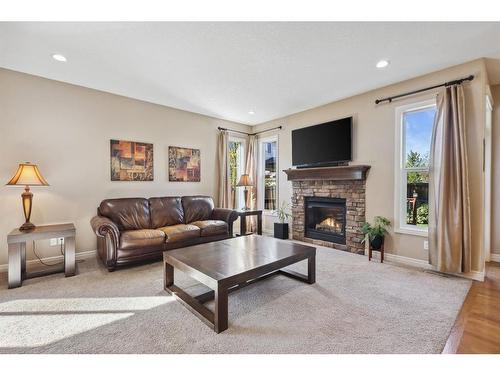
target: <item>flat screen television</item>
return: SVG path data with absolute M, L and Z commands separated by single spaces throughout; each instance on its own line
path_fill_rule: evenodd
M 316 125 L 298 129 L 292 131 L 292 164 L 298 168 L 305 167 L 314 167 L 334 165 L 340 162 L 352 161 L 352 117 L 336 120 Z

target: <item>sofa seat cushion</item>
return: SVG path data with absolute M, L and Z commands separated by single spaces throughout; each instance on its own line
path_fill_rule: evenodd
M 186 241 L 187 240 L 200 237 L 200 228 L 197 226 L 189 224 L 178 224 L 176 225 L 168 226 L 157 229 L 165 233 L 166 237 L 166 242 L 169 243 Z
M 200 221 L 196 221 L 191 224 L 196 226 L 200 228 L 202 237 L 212 236 L 215 235 L 228 234 L 228 225 L 226 222 L 219 220 L 202 220 Z
M 120 248 L 125 250 L 129 249 L 133 249 L 145 247 L 150 247 L 157 246 L 161 245 L 165 243 L 166 236 L 164 232 L 160 230 L 150 229 L 140 229 L 138 230 L 130 230 L 122 232 L 120 238 Z

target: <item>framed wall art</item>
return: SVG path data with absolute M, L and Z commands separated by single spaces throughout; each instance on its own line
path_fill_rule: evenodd
M 169 146 L 168 155 L 169 181 L 182 182 L 200 182 L 200 168 L 201 170 L 200 161 L 200 150 L 188 148 Z
M 111 169 L 111 181 L 153 181 L 154 177 L 153 170 L 153 144 L 147 143 L 118 140 L 111 140 L 110 143 Z

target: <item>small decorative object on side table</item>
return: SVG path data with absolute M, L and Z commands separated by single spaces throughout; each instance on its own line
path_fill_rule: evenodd
M 240 235 L 247 235 L 252 233 L 247 233 L 246 218 L 248 216 L 257 216 L 257 234 L 262 235 L 262 210 L 236 210 L 236 212 L 240 218 Z
M 75 240 L 76 230 L 74 224 L 71 223 L 67 224 L 39 226 L 28 232 L 15 229 L 9 233 L 7 237 L 8 249 L 8 284 L 9 288 L 21 287 L 23 280 L 30 278 L 64 271 L 66 277 L 72 276 L 76 275 L 75 249 Z M 26 273 L 26 242 L 44 239 L 59 238 L 64 237 L 64 269 L 56 270 L 50 270 L 47 272 L 39 272 L 32 274 Z

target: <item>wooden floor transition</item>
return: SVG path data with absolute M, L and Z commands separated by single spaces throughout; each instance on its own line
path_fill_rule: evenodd
M 459 353 L 477 354 L 480 353 L 500 353 L 500 263 L 491 262 L 487 263 L 485 279 L 483 283 L 474 281 L 462 307 L 443 351 L 444 354 Z

